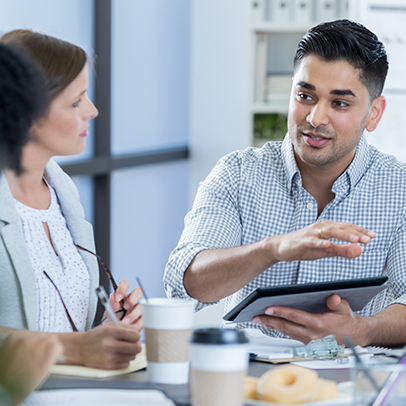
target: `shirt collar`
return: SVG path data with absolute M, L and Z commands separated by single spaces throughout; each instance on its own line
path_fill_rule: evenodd
M 286 177 L 287 187 L 290 192 L 292 191 L 292 184 L 296 181 L 301 179 L 300 173 L 297 165 L 293 150 L 293 146 L 288 132 L 283 141 L 281 149 L 281 154 L 284 166 L 286 173 Z
M 364 173 L 369 160 L 369 145 L 364 134 L 363 133 L 357 146 L 355 155 L 353 160 L 347 169 L 334 183 L 332 190 L 335 193 L 344 186 L 347 190 L 354 188 L 361 178 Z M 302 179 L 294 156 L 293 147 L 289 134 L 287 134 L 284 139 L 282 144 L 281 153 L 286 173 L 287 188 L 291 191 L 292 189 L 292 184 Z
M 368 164 L 370 155 L 369 150 L 369 145 L 364 134 L 362 135 L 356 149 L 355 155 L 353 160 L 347 169 L 339 179 L 335 183 L 345 176 L 348 180 L 350 189 L 354 188 L 357 183 L 358 183 L 365 172 L 366 168 Z

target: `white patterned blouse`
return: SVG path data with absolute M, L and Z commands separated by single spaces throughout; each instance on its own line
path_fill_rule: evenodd
M 14 199 L 17 210 L 21 219 L 23 231 L 33 269 L 35 273 L 38 304 L 38 310 L 37 331 L 72 332 L 72 328 L 60 298 L 56 289 L 45 275 L 45 270 L 58 289 L 78 331 L 85 331 L 88 310 L 90 282 L 89 274 L 85 264 L 75 245 L 58 201 L 54 188 L 45 179 L 51 194 L 51 202 L 49 208 L 45 210 L 40 210 L 29 207 Z M 46 234 L 43 223 L 47 224 L 51 236 L 52 244 Z

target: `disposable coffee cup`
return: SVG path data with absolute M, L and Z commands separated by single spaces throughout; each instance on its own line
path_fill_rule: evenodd
M 244 402 L 244 379 L 247 373 L 249 359 L 248 348 L 248 340 L 245 334 L 242 330 L 211 328 L 202 328 L 194 330 L 190 338 L 191 356 L 190 387 L 192 406 L 242 406 Z
M 145 337 L 147 360 L 147 377 L 150 382 L 170 384 L 183 384 L 188 382 L 189 374 L 189 355 L 188 340 L 193 328 L 195 301 L 186 299 L 150 298 L 147 300 L 142 300 Z

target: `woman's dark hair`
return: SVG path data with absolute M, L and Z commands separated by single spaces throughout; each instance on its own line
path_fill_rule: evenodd
M 383 43 L 379 41 L 376 35 L 359 23 L 345 19 L 322 23 L 310 29 L 303 37 L 299 43 L 294 60 L 294 70 L 296 71 L 302 59 L 308 55 L 315 55 L 324 60 L 329 62 L 343 60 L 348 62 L 355 68 L 360 70 L 360 80 L 368 90 L 371 100 L 381 95 L 383 90 L 388 69 L 388 63 L 386 51 Z
M 12 169 L 18 173 L 21 173 L 20 160 L 22 148 L 29 136 L 29 132 L 33 122 L 43 114 L 44 114 L 48 106 L 48 99 L 45 84 L 45 79 L 43 74 L 37 66 L 30 61 L 20 52 L 12 47 L 0 44 L 0 170 L 4 167 Z
M 62 92 L 79 74 L 83 69 L 87 61 L 87 57 L 85 52 L 82 48 L 63 40 L 44 34 L 30 30 L 15 30 L 7 33 L 0 37 L 0 42 L 5 44 L 12 45 L 19 49 L 30 58 L 37 63 L 45 75 L 48 94 L 51 101 Z

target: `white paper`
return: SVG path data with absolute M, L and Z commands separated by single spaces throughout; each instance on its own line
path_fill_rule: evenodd
M 127 369 L 113 370 L 108 370 L 92 368 L 81 366 L 61 364 L 54 365 L 51 370 L 51 374 L 61 375 L 76 376 L 92 378 L 104 378 L 127 374 L 143 369 L 147 366 L 146 351 L 145 344 L 142 344 L 142 349 L 140 353 L 136 355 L 135 360 L 130 361 L 130 365 Z
M 113 389 L 71 389 L 67 390 L 44 390 L 35 392 L 28 398 L 19 405 L 22 406 L 91 406 L 95 405 L 100 406 L 110 406 L 114 405 L 125 406 L 174 406 L 176 405 L 161 392 L 156 390 L 135 390 Z

